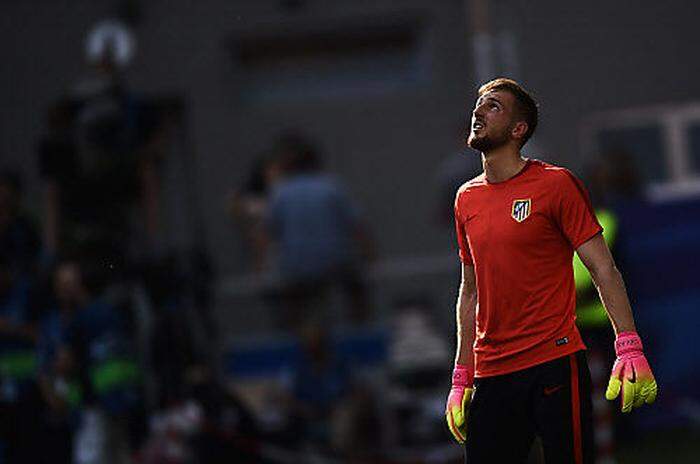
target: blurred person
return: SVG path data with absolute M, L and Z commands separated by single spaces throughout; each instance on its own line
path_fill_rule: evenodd
M 157 166 L 166 149 L 167 127 L 156 110 L 146 105 L 131 92 L 114 62 L 113 52 L 110 46 L 105 46 L 99 58 L 90 63 L 89 75 L 82 79 L 69 95 L 52 105 L 47 115 L 47 130 L 37 147 L 40 172 L 45 183 L 44 233 L 48 251 L 54 254 L 68 250 L 89 247 L 116 262 L 121 262 L 128 252 L 135 253 L 137 232 L 141 229 L 152 246 L 157 229 L 160 185 Z M 137 210 L 142 217 L 136 218 Z
M 587 170 L 586 176 L 590 187 L 590 200 L 596 216 L 603 229 L 601 234 L 614 257 L 620 234 L 625 232 L 620 230 L 619 213 L 631 204 L 638 204 L 645 201 L 639 176 L 631 154 L 624 150 L 617 149 L 603 153 Z M 579 256 L 574 255 L 574 276 L 577 298 L 577 323 L 587 344 L 597 344 L 601 351 L 609 352 L 610 322 L 606 312 L 599 298 L 590 273 Z M 621 269 L 620 261 L 616 256 L 616 266 Z
M 582 339 L 587 348 L 587 358 L 591 374 L 593 398 L 604 396 L 608 374 L 607 368 L 614 361 L 614 357 L 609 348 L 614 343 L 615 335 L 604 307 L 599 298 L 590 273 L 577 254 L 574 258 L 574 279 L 576 291 L 576 324 L 581 334 Z M 596 462 L 613 462 L 614 448 L 614 439 L 612 417 L 613 409 L 608 402 L 596 401 L 593 406 L 594 439 Z M 595 211 L 596 218 L 603 228 L 603 237 L 613 256 L 617 237 L 617 218 L 613 212 L 598 207 Z
M 588 169 L 587 176 L 589 180 L 591 200 L 596 207 L 619 213 L 630 204 L 638 204 L 646 201 L 641 177 L 635 164 L 635 158 L 633 154 L 623 148 L 616 148 L 602 153 Z
M 603 228 L 602 235 L 619 268 L 625 273 L 616 252 L 620 238 L 619 213 L 630 204 L 644 201 L 639 177 L 631 155 L 627 151 L 617 149 L 603 153 L 589 168 L 586 176 L 590 185 L 591 203 L 594 208 L 596 217 Z M 614 334 L 604 307 L 599 298 L 590 273 L 579 256 L 574 255 L 574 279 L 576 290 L 576 322 L 588 351 L 588 359 L 591 371 L 593 394 L 602 396 L 606 385 L 607 366 L 615 360 L 608 347 L 614 342 Z M 630 425 L 618 420 L 614 425 L 612 408 L 605 402 L 593 402 L 593 417 L 595 428 L 595 441 L 597 462 L 613 462 L 613 458 L 617 433 L 613 433 L 613 426 Z
M 0 173 L 0 252 L 9 265 L 15 267 L 22 272 L 32 273 L 36 267 L 40 249 L 40 238 L 34 223 L 22 210 L 22 183 L 19 174 L 8 169 L 3 169 Z
M 85 289 L 81 283 L 80 270 L 75 262 L 67 261 L 59 261 L 56 266 L 52 278 L 53 295 L 51 307 L 41 319 L 37 346 L 39 386 L 43 397 L 45 407 L 44 418 L 44 431 L 42 441 L 42 449 L 46 456 L 51 456 L 51 462 L 73 462 L 73 439 L 79 418 L 82 395 L 78 369 L 73 355 L 68 345 L 70 333 L 78 307 L 85 299 Z
M 278 265 L 282 281 L 282 298 L 285 304 L 283 319 L 287 327 L 298 327 L 309 317 L 324 317 L 316 311 L 331 288 L 339 287 L 349 302 L 351 322 L 366 323 L 369 318 L 369 305 L 366 287 L 362 275 L 362 259 L 372 256 L 372 247 L 368 233 L 353 202 L 338 180 L 322 170 L 322 163 L 315 147 L 303 137 L 294 133 L 282 135 L 275 145 L 281 159 L 282 177 L 272 192 L 267 219 L 268 229 L 277 254 Z
M 281 160 L 273 153 L 267 153 L 260 156 L 255 162 L 243 187 L 229 195 L 229 210 L 235 221 L 241 225 L 244 237 L 252 253 L 252 266 L 255 271 L 262 271 L 268 269 L 270 265 L 269 258 L 269 238 L 265 231 L 265 220 L 268 210 L 270 193 L 281 176 Z
M 293 420 L 292 428 L 301 431 L 300 436 L 303 445 L 318 447 L 329 452 L 331 436 L 330 423 L 335 412 L 334 408 L 341 403 L 348 391 L 350 379 L 348 370 L 334 354 L 327 329 L 316 323 L 308 323 L 302 330 L 300 335 L 301 355 L 298 366 L 292 374 L 290 383 L 292 395 L 289 399 Z
M 483 462 L 522 462 L 526 457 L 536 435 L 540 437 L 546 462 L 593 463 L 594 457 L 590 375 L 581 338 L 575 324 L 575 289 L 572 265 L 575 250 L 590 273 L 616 333 L 616 357 L 605 398 L 614 399 L 620 395 L 623 413 L 655 400 L 657 385 L 642 350 L 624 284 L 604 240 L 583 185 L 568 170 L 521 156 L 521 150 L 536 128 L 538 109 L 533 97 L 514 80 L 499 78 L 482 85 L 472 113 L 467 145 L 481 153 L 484 172 L 460 187 L 455 200 L 456 231 L 463 276 L 456 308 L 457 346 L 451 389 L 446 404 L 446 421 L 457 442 L 465 443 L 466 460 L 471 464 Z
M 590 192 L 590 202 L 596 217 L 602 228 L 602 236 L 614 257 L 618 235 L 618 221 L 616 208 L 612 206 L 618 203 L 613 171 L 619 169 L 611 163 L 612 159 L 605 161 L 601 159 L 590 167 L 587 174 L 588 183 L 591 187 Z M 596 333 L 604 337 L 611 323 L 599 298 L 590 273 L 579 256 L 575 254 L 573 267 L 577 298 L 577 324 L 580 329 L 592 329 L 590 335 L 594 338 Z M 635 177 L 635 171 L 633 167 L 625 166 L 625 170 L 629 170 L 629 177 Z M 582 333 L 587 346 L 589 341 L 596 343 L 593 339 L 589 340 L 586 333 Z M 619 189 L 627 190 L 627 186 L 620 184 Z M 605 352 L 609 351 L 607 348 L 611 343 L 605 343 Z M 628 193 L 624 193 L 620 198 L 629 197 Z M 618 268 L 620 263 L 616 263 Z M 591 350 L 589 345 L 589 355 Z
M 11 463 L 38 462 L 36 439 L 40 435 L 41 426 L 40 419 L 41 400 L 36 384 L 36 323 L 38 312 L 34 301 L 35 293 L 31 276 L 16 267 L 12 260 L 0 254 L 0 411 L 3 418 L 0 422 L 0 460 Z
M 79 463 L 125 462 L 139 446 L 144 434 L 144 419 L 140 370 L 135 360 L 133 336 L 128 313 L 121 303 L 113 301 L 105 290 L 108 286 L 110 277 L 101 264 L 79 258 L 75 263 L 75 280 L 72 284 L 72 298 L 75 309 L 68 333 L 66 344 L 78 370 L 85 405 L 75 439 L 75 460 Z
M 291 396 L 285 399 L 291 414 L 291 429 L 298 433 L 300 452 L 333 456 L 343 456 L 348 459 L 355 457 L 368 457 L 378 450 L 382 434 L 373 393 L 369 385 L 361 385 L 352 375 L 352 370 L 335 352 L 330 333 L 324 325 L 314 322 L 309 322 L 303 328 L 300 335 L 301 353 L 298 365 L 292 373 L 290 381 Z

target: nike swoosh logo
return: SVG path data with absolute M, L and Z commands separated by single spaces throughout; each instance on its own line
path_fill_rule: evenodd
M 544 390 L 544 394 L 548 396 L 563 388 L 563 385 L 557 385 L 559 386 L 549 387 L 545 387 Z

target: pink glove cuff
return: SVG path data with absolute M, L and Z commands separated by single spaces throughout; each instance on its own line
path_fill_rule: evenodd
M 474 368 L 470 366 L 465 365 L 455 364 L 455 366 L 452 375 L 452 386 L 472 387 L 474 378 Z
M 636 332 L 621 332 L 617 337 L 615 343 L 615 348 L 616 354 L 619 358 L 622 355 L 635 352 L 643 352 L 643 346 L 640 338 Z

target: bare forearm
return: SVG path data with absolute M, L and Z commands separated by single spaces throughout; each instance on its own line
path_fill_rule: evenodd
M 589 271 L 605 308 L 611 321 L 616 334 L 627 331 L 636 331 L 631 308 L 624 282 L 615 264 L 611 254 L 601 234 L 597 234 L 578 248 L 577 252 Z
M 473 347 L 475 336 L 475 314 L 477 298 L 476 292 L 465 291 L 465 285 L 461 284 L 456 309 L 457 341 L 457 345 L 455 363 L 462 365 L 473 365 Z
M 631 307 L 623 279 L 618 269 L 613 265 L 608 268 L 592 274 L 593 280 L 603 304 L 611 321 L 616 334 L 627 331 L 636 331 Z

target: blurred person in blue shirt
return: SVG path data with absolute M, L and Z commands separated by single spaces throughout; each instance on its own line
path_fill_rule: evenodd
M 46 407 L 45 416 L 45 432 L 42 447 L 45 454 L 51 456 L 54 463 L 72 463 L 73 447 L 73 437 L 80 415 L 82 391 L 78 376 L 78 368 L 68 344 L 77 310 L 86 300 L 86 291 L 83 286 L 78 265 L 70 261 L 62 261 L 57 264 L 52 275 L 52 288 L 49 308 L 40 320 L 37 346 L 38 368 L 38 383 Z
M 36 329 L 35 325 L 36 315 L 32 303 L 33 291 L 31 278 L 10 265 L 7 258 L 0 255 L 0 397 L 4 401 L 12 402 L 17 400 L 24 385 L 33 378 L 36 365 L 35 354 Z
M 132 452 L 140 446 L 145 430 L 140 368 L 137 364 L 131 324 L 127 306 L 121 301 L 116 301 L 107 290 L 110 283 L 110 275 L 103 264 L 85 260 L 76 260 L 69 266 L 73 266 L 74 280 L 65 289 L 74 313 L 66 330 L 66 343 L 78 372 L 85 408 L 82 413 L 81 423 L 76 441 L 76 453 L 82 456 L 90 455 L 96 458 L 79 457 L 80 462 L 111 462 Z
M 362 259 L 372 255 L 372 249 L 367 231 L 363 225 L 356 207 L 348 193 L 337 179 L 322 170 L 322 163 L 313 145 L 300 135 L 292 133 L 283 136 L 276 142 L 276 151 L 280 157 L 282 169 L 282 178 L 275 186 L 271 196 L 267 221 L 269 231 L 277 253 L 279 269 L 283 285 L 282 296 L 286 304 L 286 324 L 297 327 L 330 288 L 338 285 L 350 302 L 351 318 L 354 323 L 366 322 L 369 316 L 366 289 L 361 273 Z
M 34 287 L 31 277 L 12 264 L 14 260 L 0 254 L 0 418 L 0 462 L 36 462 L 36 438 L 40 433 L 40 416 L 41 404 L 35 378 L 36 364 L 35 348 L 36 338 L 36 311 Z

